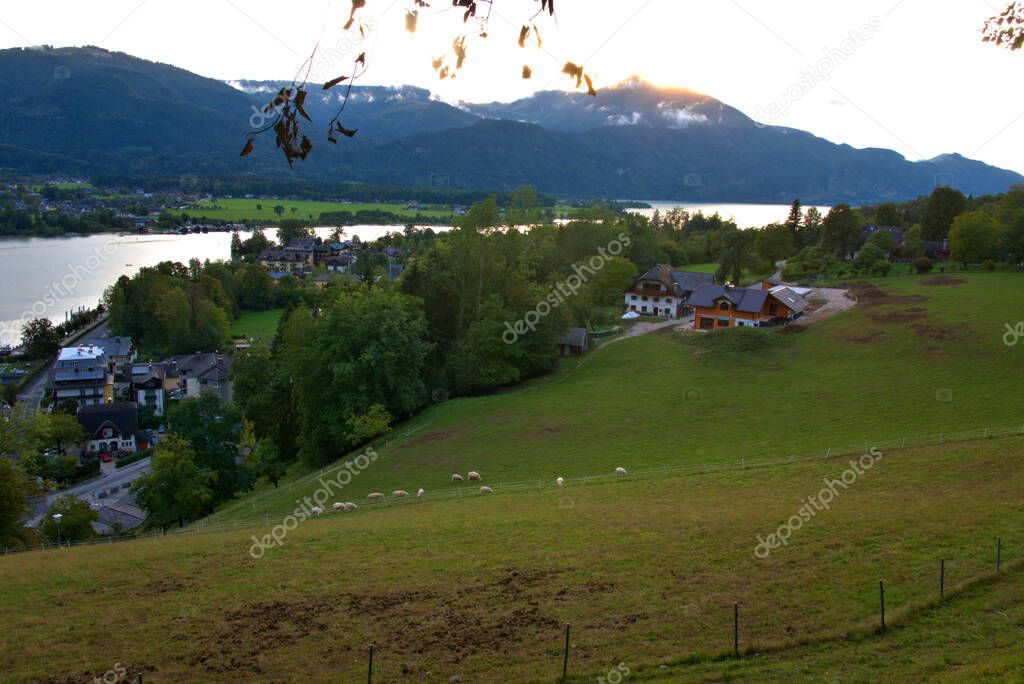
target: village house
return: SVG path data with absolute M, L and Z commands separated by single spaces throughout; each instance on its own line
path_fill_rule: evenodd
M 634 278 L 631 285 L 624 294 L 627 309 L 638 314 L 669 318 L 680 318 L 689 310 L 688 299 L 695 290 L 702 286 L 713 282 L 713 276 L 709 274 L 673 270 L 669 265 L 658 265 L 645 273 Z
M 61 348 L 55 365 L 53 379 L 54 401 L 76 400 L 80 406 L 84 406 L 109 402 L 113 400 L 113 373 L 104 351 L 100 347 L 83 345 Z
M 167 371 L 175 373 L 178 379 L 178 386 L 186 397 L 199 397 L 203 390 L 213 391 L 225 404 L 231 403 L 230 358 L 217 353 L 206 353 L 198 352 L 194 354 L 174 356 L 163 363 L 169 367 Z
M 706 331 L 732 327 L 759 327 L 785 325 L 801 315 L 808 306 L 807 300 L 787 287 L 779 286 L 767 291 L 760 286 L 745 288 L 707 284 L 694 291 L 689 300 L 695 311 L 694 329 Z
M 134 453 L 137 447 L 138 429 L 138 411 L 135 402 L 119 402 L 115 403 L 82 406 L 77 413 L 77 420 L 87 435 L 84 450 L 86 456 L 94 457 L 98 456 L 109 461 L 109 457 Z
M 875 234 L 881 232 L 888 232 L 893 239 L 896 249 L 886 257 L 904 259 L 901 250 L 904 243 L 906 228 L 898 226 L 863 225 L 862 230 L 862 239 L 866 241 Z M 948 240 L 937 241 L 931 240 L 921 240 L 921 248 L 923 255 L 932 259 L 941 260 L 949 259 L 950 254 Z

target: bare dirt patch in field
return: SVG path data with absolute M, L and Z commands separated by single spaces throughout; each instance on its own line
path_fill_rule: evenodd
M 931 325 L 920 323 L 916 323 L 911 325 L 912 330 L 918 335 L 932 340 L 943 341 L 954 341 L 969 339 L 969 334 L 951 325 L 939 326 L 941 325 Z
M 938 276 L 925 280 L 919 281 L 919 284 L 925 286 L 959 286 L 967 283 L 967 279 L 959 277 L 947 276 Z
M 920 307 L 908 307 L 910 308 L 892 310 L 887 309 L 883 311 L 872 310 L 867 315 L 873 322 L 884 324 L 912 323 L 927 317 L 928 312 Z
M 856 344 L 867 344 L 880 339 L 885 336 L 884 330 L 870 330 L 872 331 L 867 331 L 855 333 L 845 336 L 842 340 Z
M 874 285 L 869 283 L 862 282 L 851 285 L 851 289 L 859 301 L 868 307 L 887 305 L 910 305 L 923 303 L 928 300 L 928 297 L 921 295 L 891 295 Z
M 433 431 L 413 438 L 397 447 L 397 449 L 402 449 L 444 441 L 466 428 L 453 428 L 451 429 Z

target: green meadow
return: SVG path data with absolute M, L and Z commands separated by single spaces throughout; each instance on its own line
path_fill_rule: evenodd
M 372 492 L 451 490 L 450 474 L 479 470 L 489 485 L 603 475 L 620 466 L 630 470 L 709 465 L 766 459 L 921 437 L 938 442 L 944 433 L 1024 425 L 1024 394 L 1019 385 L 1024 363 L 1024 344 L 1010 348 L 1003 343 L 1006 322 L 1024 320 L 1024 277 L 1016 274 L 980 273 L 970 275 L 885 278 L 853 289 L 861 301 L 853 308 L 799 332 L 768 333 L 762 348 L 733 350 L 728 338 L 670 331 L 603 343 L 583 359 L 564 360 L 558 372 L 505 393 L 440 402 L 377 443 L 382 465 L 364 473 L 348 487 L 348 500 L 357 501 Z M 253 497 L 229 504 L 210 519 L 211 523 L 282 514 L 317 487 L 315 479 L 297 475 L 283 481 L 279 490 L 263 486 Z
M 202 522 L 206 529 L 123 543 L 0 557 L 0 668 L 6 681 L 89 681 L 118 665 L 150 682 L 365 681 L 367 648 L 375 645 L 375 682 L 556 682 L 561 672 L 564 626 L 570 623 L 569 681 L 594 682 L 621 665 L 629 669 L 628 681 L 1017 681 L 1024 673 L 1024 470 L 1019 466 L 1024 434 L 984 438 L 983 428 L 1024 426 L 1024 344 L 1004 344 L 1005 325 L 1024 319 L 1024 277 L 1006 272 L 891 277 L 853 285 L 856 307 L 803 329 L 749 335 L 666 332 L 604 342 L 582 359 L 565 360 L 555 373 L 501 394 L 441 401 L 375 444 L 379 458 L 330 495 L 324 515 L 301 521 L 286 516 L 321 487 L 315 475 L 294 473 L 277 489 L 265 485 Z M 880 445 L 872 464 L 768 554 L 757 554 L 759 544 L 852 466 L 836 447 L 858 456 Z M 365 494 L 423 487 L 427 497 L 369 505 Z M 451 473 L 478 470 L 494 495 L 450 483 Z M 879 631 L 878 579 L 885 580 L 887 632 Z M 741 658 L 733 658 L 733 608 L 739 604 Z M 938 560 L 945 559 L 946 598 L 939 601 Z M 333 512 L 332 501 L 355 501 L 358 511 Z M 996 537 L 1002 538 L 1002 573 L 995 578 Z M 950 441 L 950 434 L 978 429 L 971 441 Z
M 452 213 L 449 208 L 436 205 L 424 205 L 418 210 L 409 210 L 406 204 L 370 203 L 354 203 L 348 204 L 306 200 L 229 198 L 215 198 L 200 201 L 200 208 L 186 211 L 191 217 L 236 222 L 245 220 L 275 223 L 282 219 L 318 220 L 322 213 L 343 211 L 353 213 L 365 211 L 391 212 L 405 219 L 413 219 L 417 214 L 438 219 L 450 217 Z M 284 206 L 284 213 L 279 216 L 273 209 L 277 206 Z
M 273 339 L 284 309 L 272 309 L 264 311 L 249 311 L 241 313 L 230 325 L 230 334 L 234 337 L 252 339 L 266 343 Z

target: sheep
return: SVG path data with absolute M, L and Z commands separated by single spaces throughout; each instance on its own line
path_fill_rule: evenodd
M 562 477 L 558 477 L 555 481 L 557 486 L 560 487 L 564 486 L 564 480 Z
M 371 501 L 379 500 L 384 499 L 384 494 L 377 492 L 367 495 L 367 499 Z
M 346 511 L 358 510 L 358 506 L 355 503 L 351 502 L 345 502 L 344 505 Z
M 319 517 L 323 511 L 320 507 L 311 507 L 311 512 L 315 517 Z
M 424 499 L 425 495 L 425 491 L 423 488 L 419 488 L 417 492 L 416 497 L 421 500 Z
M 403 490 L 396 490 L 392 493 L 393 498 L 405 498 L 409 496 L 408 492 Z
M 627 475 L 627 472 L 625 468 L 621 467 L 617 467 L 615 471 L 617 475 L 623 476 Z
M 453 483 L 454 482 L 460 483 L 464 481 L 464 480 L 463 476 L 457 473 L 453 474 L 451 479 Z
M 479 482 L 482 479 L 480 474 L 474 471 L 470 471 L 467 476 L 469 481 Z
M 481 494 L 490 494 L 495 493 L 493 489 L 487 486 L 482 486 L 479 490 Z
M 337 502 L 332 505 L 332 509 L 335 511 L 340 511 L 347 510 L 347 509 L 344 503 Z

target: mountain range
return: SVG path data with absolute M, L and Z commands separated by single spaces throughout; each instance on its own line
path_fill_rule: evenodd
M 528 183 L 547 193 L 581 197 L 787 203 L 797 196 L 805 202 L 871 202 L 908 199 L 929 193 L 937 184 L 952 184 L 971 196 L 999 192 L 1024 181 L 1024 176 L 951 153 L 916 163 L 891 150 L 837 144 L 796 129 L 758 124 L 740 111 L 709 96 L 680 88 L 658 88 L 637 78 L 598 91 L 597 98 L 574 92 L 545 91 L 511 103 L 446 104 L 419 87 L 355 86 L 344 121 L 359 133 L 335 146 L 325 142 L 326 124 L 337 109 L 342 88 L 326 91 L 312 84 L 305 106 L 315 123 L 308 126 L 315 146 L 309 160 L 289 170 L 268 134 L 257 138 L 254 155 L 238 157 L 251 127 L 266 124 L 260 110 L 284 83 L 269 81 L 221 82 L 166 65 L 92 47 L 12 49 L 0 51 L 0 87 L 6 95 L 0 106 L 0 167 L 17 172 L 148 175 L 275 176 L 409 186 L 443 186 L 505 190 Z

